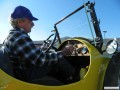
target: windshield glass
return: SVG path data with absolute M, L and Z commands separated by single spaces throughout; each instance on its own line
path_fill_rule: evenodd
M 92 20 L 91 20 L 89 12 L 88 14 L 86 14 L 87 6 L 86 9 L 84 8 L 81 10 L 80 10 L 63 21 L 57 25 L 57 27 L 61 40 L 64 41 L 65 39 L 77 37 L 81 37 L 86 38 L 92 40 L 94 40 L 95 36 L 96 37 L 92 23 Z

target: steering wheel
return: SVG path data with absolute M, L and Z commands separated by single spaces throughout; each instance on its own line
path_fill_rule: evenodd
M 44 50 L 46 54 L 52 47 L 55 51 L 56 50 L 58 49 L 53 46 L 55 44 L 56 38 L 56 33 L 55 33 L 53 34 L 52 34 L 45 40 L 43 46 L 42 44 L 43 49 L 47 44 L 47 46 L 46 50 Z M 53 38 L 52 43 L 50 39 L 53 35 L 54 36 L 54 40 Z

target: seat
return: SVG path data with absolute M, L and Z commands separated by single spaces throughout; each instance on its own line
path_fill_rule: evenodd
M 0 69 L 1 69 L 8 74 L 12 76 L 14 76 L 12 67 L 9 56 L 4 50 L 4 49 L 1 48 L 0 51 Z

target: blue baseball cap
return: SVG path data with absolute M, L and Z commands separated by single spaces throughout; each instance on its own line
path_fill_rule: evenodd
M 26 18 L 32 21 L 35 20 L 33 21 L 38 20 L 37 18 L 33 17 L 33 16 L 29 9 L 25 7 L 20 5 L 21 6 L 18 6 L 16 7 L 11 15 L 11 18 L 15 19 L 20 18 Z

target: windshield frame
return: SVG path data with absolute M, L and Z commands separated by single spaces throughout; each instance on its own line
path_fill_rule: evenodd
M 88 7 L 90 15 L 90 19 L 91 18 L 94 29 L 96 36 L 92 42 L 90 43 L 93 44 L 101 53 L 101 49 L 103 44 L 103 39 L 99 25 L 99 24 L 96 14 L 94 7 L 95 3 L 91 3 L 89 0 L 88 2 L 81 6 L 77 9 L 71 13 L 60 20 L 54 24 L 54 28 L 56 33 L 56 36 L 58 40 L 59 44 L 61 44 L 61 40 L 57 27 L 57 25 L 63 21 L 71 16 L 82 9 Z

